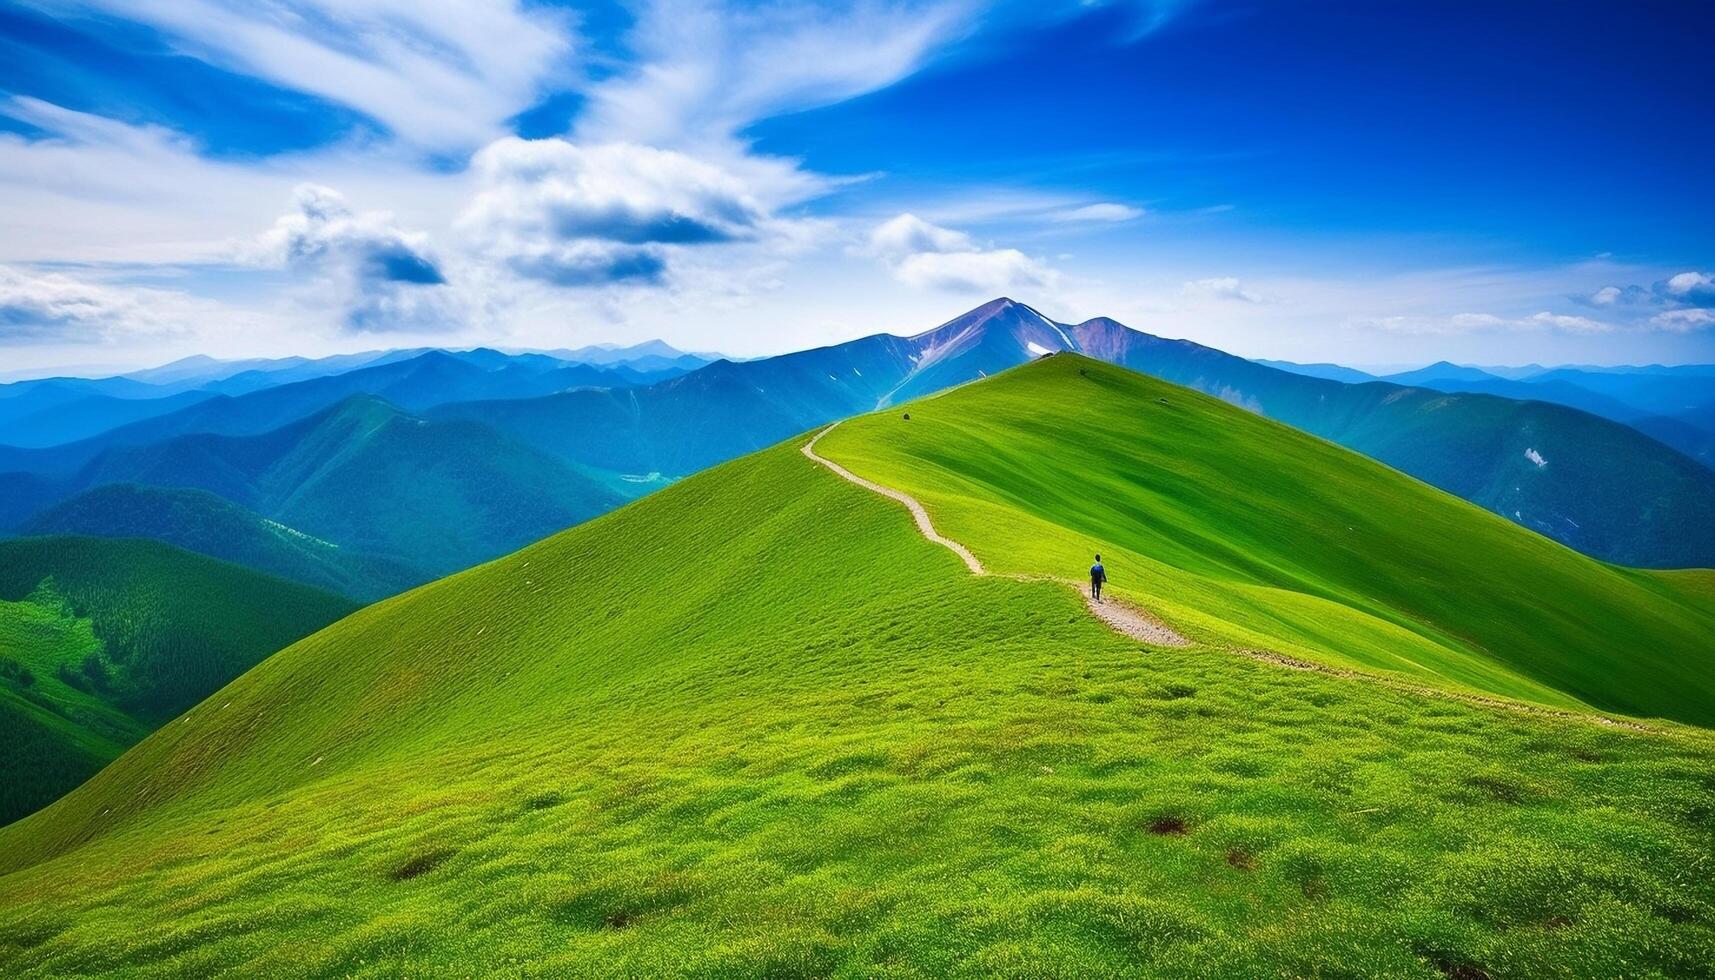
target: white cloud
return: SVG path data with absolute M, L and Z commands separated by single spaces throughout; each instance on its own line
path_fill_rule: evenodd
M 180 292 L 148 288 L 114 286 L 54 272 L 37 272 L 0 265 L 0 343 L 35 343 L 82 344 L 184 333 L 195 319 L 209 314 L 208 305 Z
M 1183 284 L 1182 291 L 1185 295 L 1211 299 L 1230 300 L 1256 304 L 1267 303 L 1268 299 L 1243 287 L 1239 279 L 1235 277 L 1216 277 L 1187 282 Z
M 627 41 L 637 63 L 588 89 L 588 105 L 573 134 L 582 142 L 634 142 L 693 149 L 703 156 L 757 119 L 838 103 L 892 85 L 980 32 L 1025 31 L 1086 13 L 1094 0 L 826 0 L 816 3 L 792 2 L 752 3 L 741 0 L 642 0 L 631 6 L 638 20 Z M 1132 41 L 1159 27 L 1187 6 L 1191 0 L 1116 0 L 1132 19 Z
M 918 253 L 906 257 L 893 267 L 893 275 L 902 282 L 915 287 L 993 294 L 1021 287 L 1050 287 L 1055 280 L 1054 273 L 1015 248 L 974 252 Z
M 1665 289 L 1668 295 L 1682 298 L 1692 296 L 1715 287 L 1715 277 L 1700 272 L 1686 271 L 1675 275 L 1666 280 Z
M 1625 306 L 1676 309 L 1688 307 L 1695 308 L 1715 308 L 1715 276 L 1691 269 L 1652 283 L 1649 287 L 1633 284 L 1622 287 L 1610 285 L 1602 287 L 1588 297 L 1587 303 L 1604 307 Z
M 868 237 L 867 253 L 878 258 L 901 258 L 912 253 L 977 251 L 977 247 L 973 239 L 967 234 L 935 225 L 911 213 L 903 213 L 875 227 Z
M 1571 333 L 1591 334 L 1609 332 L 1614 328 L 1609 324 L 1580 316 L 1559 314 L 1543 311 L 1532 315 L 1529 319 L 1529 323 Z
M 738 174 L 681 152 L 624 143 L 581 145 L 560 139 L 530 140 L 507 138 L 485 147 L 472 162 L 482 188 L 459 218 L 458 227 L 479 253 L 506 266 L 521 277 L 566 286 L 596 285 L 614 282 L 658 283 L 666 276 L 671 256 L 684 248 L 755 240 L 770 235 L 791 236 L 790 224 L 773 217 L 773 204 Z
M 1546 467 L 1547 461 L 1536 449 L 1527 447 L 1524 453 L 1525 457 L 1539 469 Z
M 1670 277 L 1663 283 L 1656 283 L 1655 291 L 1663 297 L 1664 304 L 1673 307 L 1688 307 L 1706 309 L 1715 308 L 1715 277 L 1703 272 L 1685 271 Z
M 467 148 L 499 135 L 504 120 L 531 105 L 548 79 L 567 74 L 573 48 L 567 19 L 541 7 L 505 0 L 361 0 L 278 0 L 268 3 L 226 2 L 222 0 L 86 0 L 92 6 L 149 25 L 173 37 L 180 48 L 207 61 L 352 108 L 375 119 L 412 144 L 439 150 Z
M 969 234 L 935 225 L 909 213 L 903 213 L 875 227 L 859 252 L 878 259 L 896 279 L 914 287 L 970 292 L 999 293 L 1015 287 L 1050 287 L 1058 280 L 1054 271 L 1015 248 L 983 248 Z
M 311 278 L 312 288 L 304 294 L 305 306 L 335 311 L 342 328 L 354 332 L 439 332 L 464 326 L 464 297 L 449 293 L 439 261 L 430 253 L 426 235 L 400 229 L 391 214 L 382 211 L 354 212 L 344 197 L 330 188 L 306 183 L 295 188 L 293 204 L 258 241 L 252 257 L 264 263 L 280 265 Z
M 1620 301 L 1624 294 L 1617 286 L 1606 286 L 1597 290 L 1589 299 L 1593 304 L 1604 306 L 1610 306 Z
M 1664 311 L 1653 316 L 1650 322 L 1661 329 L 1673 332 L 1686 333 L 1702 330 L 1715 324 L 1715 312 L 1708 309 L 1690 308 Z
M 828 176 L 753 149 L 744 130 L 759 118 L 830 104 L 895 84 L 937 58 L 979 51 L 964 42 L 1046 24 L 1083 9 L 1079 0 L 1030 5 L 1010 0 L 842 0 L 753 4 L 715 0 L 641 0 L 623 3 L 633 26 L 587 50 L 574 36 L 581 14 L 537 0 L 264 0 L 55 0 L 55 9 L 78 9 L 152 26 L 173 51 L 349 108 L 380 123 L 331 146 L 260 157 L 216 156 L 170 127 L 126 123 L 26 98 L 0 99 L 0 110 L 47 133 L 0 133 L 0 263 L 79 262 L 86 271 L 124 267 L 122 282 L 171 280 L 190 294 L 111 284 L 101 309 L 119 311 L 128 295 L 141 307 L 105 322 L 133 324 L 128 337 L 181 321 L 169 302 L 206 294 L 197 326 L 172 353 L 283 353 L 349 345 L 352 330 L 462 331 L 470 340 L 556 338 L 569 322 L 653 333 L 689 321 L 758 330 L 763 348 L 786 349 L 834 323 L 868 330 L 881 307 L 901 329 L 943 312 L 938 301 L 886 287 L 885 275 L 928 288 L 995 289 L 1057 281 L 1037 257 L 969 239 L 903 252 L 878 269 L 853 269 L 845 254 L 817 247 L 842 229 L 836 220 L 806 218 L 797 205 L 878 175 Z M 570 168 L 488 183 L 480 167 L 457 169 L 462 154 L 506 138 L 509 118 L 548 95 L 572 91 L 585 99 L 570 144 L 586 155 Z M 1028 221 L 1122 221 L 1136 210 L 1090 197 L 1053 195 L 1036 202 Z M 337 189 L 358 206 L 301 202 L 282 218 L 280 204 L 305 183 Z M 609 280 L 665 282 L 667 289 L 566 290 L 551 282 Z M 297 273 L 291 277 L 234 268 L 263 260 Z M 867 293 L 869 314 L 827 297 Z M 734 313 L 764 300 L 776 304 L 765 317 Z M 33 344 L 28 355 L 45 363 L 52 352 Z M 977 222 L 938 216 L 958 228 Z M 652 183 L 655 164 L 671 172 Z
M 585 89 L 585 104 L 566 143 L 609 158 L 589 162 L 609 172 L 600 183 L 620 185 L 650 184 L 638 209 L 644 223 L 680 215 L 683 234 L 713 241 L 766 240 L 780 250 L 803 246 L 819 233 L 815 222 L 774 218 L 779 209 L 813 199 L 857 178 L 836 179 L 806 170 L 799 161 L 756 153 L 741 132 L 758 119 L 835 103 L 886 87 L 915 72 L 944 44 L 975 29 L 991 0 L 838 0 L 825 4 L 775 3 L 758 5 L 707 0 L 645 0 L 633 8 L 637 21 L 625 40 L 633 63 Z M 694 240 L 667 241 L 665 227 L 634 242 L 603 234 L 558 235 L 536 228 L 483 234 L 486 246 L 520 273 L 535 279 L 572 283 L 673 281 L 674 267 L 685 270 Z M 696 201 L 678 201 L 668 182 L 689 179 Z M 648 162 L 643 174 L 628 173 L 628 159 Z M 594 199 L 612 198 L 609 188 L 593 188 Z M 468 227 L 487 224 L 467 211 Z M 735 269 L 734 282 L 753 279 Z M 737 255 L 745 250 L 730 247 L 716 251 Z
M 1508 322 L 1497 316 L 1485 313 L 1460 313 L 1449 317 L 1449 324 L 1456 328 L 1476 330 L 1505 327 Z
M 294 206 L 261 237 L 262 253 L 266 258 L 294 268 L 325 272 L 331 269 L 364 281 L 436 285 L 446 282 L 437 263 L 428 251 L 427 236 L 398 228 L 391 214 L 380 210 L 356 214 L 342 195 L 330 188 L 306 183 L 294 189 Z
M 1119 203 L 1101 202 L 1072 208 L 1052 213 L 1051 220 L 1062 222 L 1126 222 L 1142 217 L 1145 213 L 1143 209 Z

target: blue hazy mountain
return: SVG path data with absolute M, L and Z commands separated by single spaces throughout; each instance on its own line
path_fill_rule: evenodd
M 205 431 L 232 434 L 265 431 L 355 394 L 374 394 L 414 410 L 448 401 L 538 395 L 581 386 L 622 387 L 665 380 L 709 363 L 656 341 L 626 348 L 567 352 L 562 356 L 536 352 L 507 353 L 483 348 L 461 351 L 414 349 L 369 352 L 316 359 L 292 358 L 226 361 L 196 356 L 125 376 L 96 379 L 54 378 L 0 385 L 0 447 L 49 448 L 92 439 L 90 445 L 62 453 L 64 459 L 80 462 L 105 445 L 146 443 L 173 434 Z
M 1482 382 L 1496 379 L 1496 376 L 1480 368 L 1459 365 L 1446 361 L 1440 361 L 1419 369 L 1384 375 L 1377 379 L 1400 385 L 1422 385 L 1428 382 L 1439 381 L 1459 381 Z
M 149 537 L 369 599 L 487 560 L 611 509 L 624 498 L 565 462 L 520 444 L 477 422 L 420 419 L 374 396 L 357 395 L 287 426 L 256 435 L 189 434 L 148 445 L 107 448 L 74 474 L 58 481 L 23 474 L 0 475 L 0 497 L 28 501 L 28 513 L 1 514 L 16 530 Z M 204 492 L 163 497 L 110 488 L 114 484 Z M 288 549 L 262 540 L 270 529 L 299 546 Z M 255 514 L 278 527 L 237 531 Z M 102 508 L 126 508 L 125 514 L 99 513 Z M 243 510 L 227 510 L 205 494 Z
M 71 389 L 58 384 L 47 384 L 12 399 L 0 400 L 0 444 L 26 448 L 49 447 L 96 436 L 118 427 L 173 413 L 215 397 L 214 393 L 200 390 L 181 391 L 156 397 L 124 397 L 92 391 Z
M 1255 363 L 1300 375 L 1350 383 L 1361 383 L 1377 380 L 1376 376 L 1360 370 L 1333 363 L 1298 363 L 1289 361 L 1265 359 L 1254 359 Z
M 88 438 L 34 449 L 0 445 L 0 472 L 11 470 L 68 475 L 108 448 L 146 445 L 179 435 L 203 433 L 243 436 L 267 431 L 306 417 L 354 395 L 374 395 L 414 412 L 447 402 L 498 397 L 527 397 L 587 386 L 621 388 L 677 375 L 677 369 L 642 371 L 625 366 L 601 367 L 567 362 L 542 355 L 508 355 L 482 350 L 458 353 L 430 349 L 404 358 L 384 356 L 350 371 L 271 386 L 237 395 L 198 395 L 190 405 L 127 424 L 116 425 Z
M 1569 406 L 1630 426 L 1710 467 L 1715 467 L 1715 366 L 1699 365 L 1669 367 L 1655 366 L 1609 368 L 1571 367 L 1540 369 L 1516 378 L 1499 377 L 1490 369 L 1463 369 L 1458 373 L 1424 368 L 1413 384 L 1442 391 L 1481 393 L 1516 399 L 1544 401 Z

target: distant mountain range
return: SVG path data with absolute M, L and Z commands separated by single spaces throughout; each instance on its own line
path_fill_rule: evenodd
M 204 490 L 107 482 L 47 508 L 18 528 L 22 535 L 78 535 L 105 538 L 141 538 L 154 540 L 359 599 L 372 600 L 401 591 L 424 580 L 430 574 L 399 560 L 367 555 L 300 531 Z
M 316 584 L 369 600 L 508 552 L 553 531 L 603 513 L 623 502 L 622 496 L 564 462 L 510 440 L 491 428 L 457 420 L 425 421 L 375 396 L 355 395 L 315 414 L 258 435 L 233 436 L 205 432 L 104 449 L 70 476 L 57 480 L 0 481 L 10 500 L 34 502 L 38 513 L 18 525 L 19 531 L 137 536 L 161 540 Z M 204 491 L 167 497 L 140 492 L 140 486 Z
M 598 367 L 535 353 L 510 355 L 485 348 L 461 352 L 430 350 L 369 358 L 347 370 L 305 377 L 297 367 L 269 372 L 270 383 L 257 387 L 253 371 L 206 380 L 202 388 L 154 398 L 104 393 L 107 388 L 134 393 L 137 382 L 129 378 L 77 383 L 56 379 L 0 387 L 0 392 L 23 386 L 24 390 L 0 399 L 0 470 L 25 469 L 35 472 L 66 472 L 113 446 L 147 444 L 169 436 L 192 433 L 255 434 L 307 416 L 355 394 L 375 395 L 413 411 L 452 401 L 501 397 L 527 397 L 587 386 L 615 388 L 660 381 L 693 369 L 689 366 L 639 368 L 621 361 Z M 80 409 L 72 423 L 57 420 L 70 406 Z M 4 446 L 42 448 L 38 453 L 19 453 Z M 685 354 L 693 367 L 705 363 Z
M 1356 384 L 1377 380 L 1377 376 L 1364 371 L 1331 363 L 1313 363 L 1303 364 L 1285 361 L 1264 359 L 1256 359 L 1255 363 L 1301 375 Z
M 1188 341 L 1160 339 L 1102 317 L 1076 324 L 1056 323 L 1024 304 L 1001 298 L 915 337 L 876 335 L 839 345 L 742 363 L 720 362 L 666 382 L 623 390 L 574 390 L 543 398 L 443 404 L 429 415 L 482 422 L 560 458 L 599 469 L 681 476 L 834 419 L 883 407 L 989 375 L 1055 351 L 1079 352 L 1205 392 L 1353 448 L 1592 555 L 1627 564 L 1658 566 L 1715 566 L 1715 474 L 1632 428 L 1558 405 L 1473 394 L 1460 395 L 1378 381 L 1350 384 L 1278 370 Z
M 1463 366 L 1443 361 L 1409 372 L 1373 376 L 1340 365 L 1261 361 L 1257 362 L 1304 375 L 1359 383 L 1376 380 L 1443 391 L 1490 394 L 1513 399 L 1545 401 L 1571 407 L 1629 425 L 1680 451 L 1708 467 L 1715 468 L 1715 365 L 1598 367 L 1578 366 L 1547 368 L 1535 364 L 1523 367 Z
M 877 334 L 839 345 L 746 361 L 704 361 L 661 344 L 539 352 L 416 350 L 254 363 L 191 360 L 117 379 L 54 379 L 0 387 L 0 428 L 31 429 L 33 446 L 0 446 L 0 529 L 150 537 L 368 600 L 493 557 L 664 484 L 832 420 L 903 403 L 1061 351 L 1083 353 L 1210 394 L 1350 447 L 1591 555 L 1626 564 L 1662 567 L 1715 565 L 1715 473 L 1665 443 L 1693 451 L 1708 378 L 1693 371 L 1536 370 L 1523 380 L 1451 365 L 1435 365 L 1385 381 L 1336 365 L 1270 367 L 1187 341 L 1157 338 L 1104 317 L 1067 325 L 1004 297 L 913 337 Z M 57 414 L 65 419 L 54 432 L 40 427 Z

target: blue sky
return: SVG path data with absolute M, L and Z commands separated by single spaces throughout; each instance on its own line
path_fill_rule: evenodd
M 586 4 L 299 0 L 51 0 L 0 5 L 0 365 L 139 364 L 197 351 L 226 356 L 322 352 L 423 343 L 556 346 L 660 336 L 685 347 L 755 354 L 930 326 L 999 293 L 1069 321 L 1099 315 L 1254 356 L 1363 363 L 1715 361 L 1715 112 L 1715 9 L 1704 3 L 1358 3 L 939 0 L 763 5 L 681 1 Z

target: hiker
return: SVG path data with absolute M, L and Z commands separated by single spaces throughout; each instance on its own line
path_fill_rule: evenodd
M 1106 580 L 1105 570 L 1098 552 L 1095 557 L 1095 564 L 1090 567 L 1091 595 L 1094 600 L 1100 602 L 1102 587 Z

